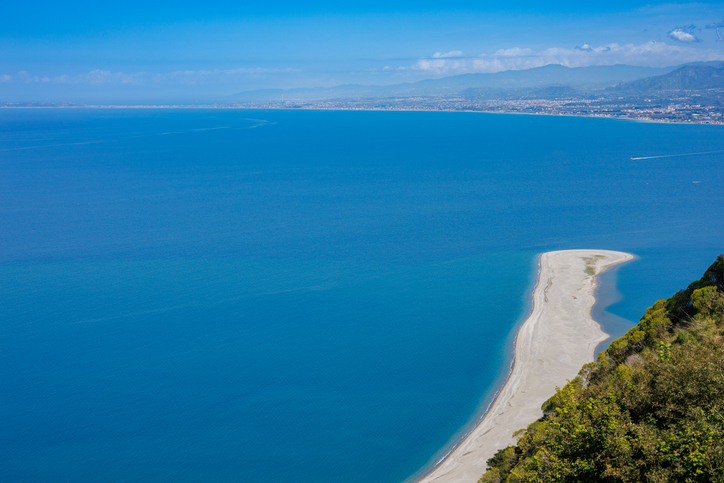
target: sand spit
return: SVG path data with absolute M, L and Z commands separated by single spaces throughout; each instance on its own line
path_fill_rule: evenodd
M 601 250 L 568 250 L 543 253 L 540 257 L 540 271 L 537 285 L 533 295 L 533 311 L 517 333 L 514 366 L 508 379 L 487 414 L 459 445 L 429 474 L 419 481 L 426 483 L 476 483 L 486 469 L 486 462 L 497 450 L 514 443 L 512 433 L 526 426 L 542 416 L 541 405 L 554 394 L 556 386 L 562 387 L 567 380 L 575 377 L 583 364 L 594 361 L 596 345 L 608 337 L 591 317 L 598 275 L 613 266 L 634 259 L 633 255 L 621 252 Z

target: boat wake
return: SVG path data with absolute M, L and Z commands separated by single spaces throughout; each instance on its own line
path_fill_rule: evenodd
M 662 158 L 690 156 L 719 153 L 724 153 L 724 150 L 715 150 L 717 151 L 712 151 L 692 153 L 679 154 L 663 155 L 652 156 L 642 157 L 631 157 L 630 160 L 642 160 Z

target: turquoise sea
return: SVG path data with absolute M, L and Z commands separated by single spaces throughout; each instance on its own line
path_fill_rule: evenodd
M 98 481 L 401 482 L 422 472 L 479 417 L 510 368 L 514 331 L 527 314 L 539 253 L 555 249 L 595 247 L 632 252 L 640 258 L 604 276 L 595 314 L 611 334 L 621 335 L 656 299 L 666 297 L 696 278 L 724 249 L 724 158 L 721 153 L 641 159 L 724 149 L 723 126 L 657 124 L 605 119 L 463 113 L 173 109 L 0 109 L 0 481 Z

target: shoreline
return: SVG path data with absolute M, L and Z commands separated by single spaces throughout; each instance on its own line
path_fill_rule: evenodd
M 499 111 L 468 109 L 414 109 L 396 108 L 392 109 L 376 108 L 333 108 L 311 107 L 253 107 L 238 105 L 64 105 L 28 106 L 0 105 L 0 109 L 194 109 L 257 110 L 294 110 L 299 111 L 303 110 L 316 111 L 362 111 L 385 112 L 455 112 L 541 116 L 585 118 L 596 118 L 633 121 L 638 122 L 660 124 L 703 125 L 724 125 L 724 120 L 717 122 L 689 121 L 675 121 L 659 119 L 635 118 L 631 117 L 607 115 L 528 112 Z
M 597 345 L 609 337 L 591 315 L 591 310 L 597 301 L 595 295 L 598 284 L 598 276 L 610 268 L 635 259 L 634 255 L 616 251 L 582 249 L 545 252 L 538 257 L 538 274 L 532 296 L 533 303 L 530 314 L 519 328 L 515 339 L 514 356 L 508 376 L 479 420 L 450 450 L 433 468 L 413 481 L 420 483 L 449 483 L 476 482 L 486 470 L 486 461 L 498 450 L 515 443 L 512 433 L 524 428 L 542 416 L 541 405 L 555 393 L 555 386 L 563 387 L 567 380 L 575 377 L 583 364 L 593 361 Z

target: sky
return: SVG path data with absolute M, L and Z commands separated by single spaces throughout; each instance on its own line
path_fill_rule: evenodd
M 507 2 L 357 1 L 339 3 L 328 1 L 204 2 L 168 1 L 84 2 L 71 0 L 63 2 L 6 2 L 0 21 L 0 102 L 154 103 L 223 101 L 236 92 L 259 89 L 329 86 L 352 83 L 386 85 L 467 73 L 482 73 L 560 64 L 570 67 L 621 64 L 661 67 L 696 61 L 724 60 L 724 2 L 666 3 L 627 1 L 553 3 L 511 0 Z

